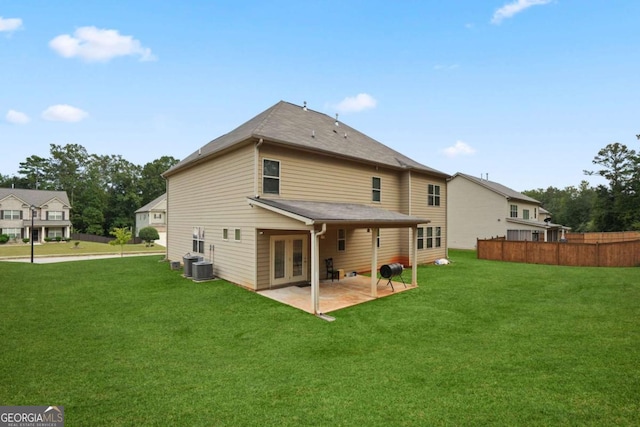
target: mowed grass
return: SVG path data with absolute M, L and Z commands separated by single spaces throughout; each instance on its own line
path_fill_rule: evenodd
M 68 242 L 49 242 L 41 244 L 34 244 L 34 257 L 59 256 L 71 256 L 95 254 L 121 254 L 121 249 L 120 245 L 112 245 L 103 243 L 80 241 L 77 246 L 75 240 Z M 31 245 L 22 243 L 0 245 L 0 258 L 9 258 L 30 257 L 31 251 Z M 143 243 L 138 244 L 126 244 L 122 249 L 125 254 L 130 253 L 155 252 L 166 252 L 165 248 L 159 245 L 149 246 Z
M 329 323 L 223 281 L 193 283 L 156 256 L 45 264 L 0 263 L 0 405 L 64 405 L 67 425 L 114 426 L 169 425 L 210 426 L 270 426 L 329 425 L 356 426 L 521 425 L 640 425 L 640 268 L 578 268 L 478 261 L 473 252 L 451 251 L 452 265 L 419 267 L 419 288 L 333 313 L 337 320 Z

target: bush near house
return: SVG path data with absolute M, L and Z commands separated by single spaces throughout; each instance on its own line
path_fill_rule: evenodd
M 139 237 L 148 245 L 146 246 L 153 245 L 154 241 L 160 239 L 159 234 L 157 230 L 153 227 L 148 226 L 150 227 L 145 227 L 140 230 L 139 233 Z

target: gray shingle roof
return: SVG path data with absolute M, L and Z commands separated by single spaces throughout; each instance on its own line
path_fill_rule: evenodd
M 0 201 L 9 196 L 12 195 L 22 200 L 29 205 L 35 205 L 36 207 L 40 207 L 52 199 L 56 198 L 65 205 L 70 207 L 69 199 L 65 191 L 34 190 L 25 189 L 0 188 Z
M 161 202 L 167 198 L 166 193 L 165 193 L 148 203 L 142 207 L 135 211 L 135 213 L 148 212 L 152 210 L 157 205 Z
M 168 175 L 199 160 L 250 139 L 270 141 L 301 149 L 310 150 L 391 167 L 414 169 L 445 177 L 450 175 L 421 164 L 341 122 L 336 126 L 336 119 L 325 114 L 286 102 L 281 101 L 228 133 L 210 142 L 184 159 L 164 174 Z
M 270 208 L 304 218 L 310 223 L 342 223 L 399 226 L 404 226 L 430 223 L 428 219 L 420 218 L 372 206 L 352 203 L 343 203 L 289 200 L 277 200 L 258 198 L 248 198 L 250 202 L 259 206 Z
M 485 179 L 481 179 L 473 176 L 462 173 L 457 173 L 450 178 L 450 181 L 458 176 L 463 177 L 495 192 L 509 199 L 514 199 L 534 203 L 540 204 L 541 202 L 496 182 L 490 181 Z

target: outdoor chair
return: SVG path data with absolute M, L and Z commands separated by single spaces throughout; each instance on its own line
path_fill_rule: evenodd
M 332 281 L 336 278 L 339 280 L 339 270 L 334 268 L 333 263 L 333 258 L 327 258 L 326 260 L 325 258 L 326 272 L 326 280 L 327 278 L 328 280 L 330 276 Z

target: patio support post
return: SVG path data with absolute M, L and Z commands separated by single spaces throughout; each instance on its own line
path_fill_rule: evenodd
M 371 296 L 377 299 L 377 259 L 378 253 L 377 242 L 378 228 L 371 228 L 371 245 L 372 249 L 371 268 Z
M 411 229 L 412 241 L 411 250 L 412 276 L 411 280 L 413 286 L 418 286 L 417 279 L 418 262 L 417 253 L 418 255 L 417 248 L 417 225 L 413 225 Z
M 311 302 L 314 315 L 320 314 L 319 303 L 319 239 L 326 231 L 326 223 L 322 225 L 322 230 L 316 233 L 315 228 L 310 231 L 311 235 Z

